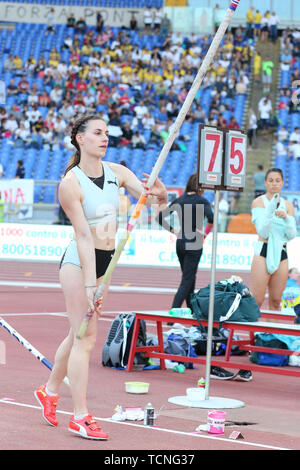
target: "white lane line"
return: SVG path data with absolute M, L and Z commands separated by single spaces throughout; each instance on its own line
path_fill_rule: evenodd
M 173 288 L 146 287 L 140 286 L 113 286 L 113 285 L 109 287 L 109 291 L 116 292 L 130 292 L 158 294 L 173 294 L 177 292 L 177 289 Z M 13 287 L 38 288 L 61 289 L 61 283 L 34 282 L 14 281 L 0 281 L 0 286 Z
M 235 443 L 235 444 L 243 446 L 258 447 L 266 449 L 279 450 L 292 450 L 292 449 L 251 442 L 247 442 L 239 441 L 234 440 L 220 437 L 209 436 L 205 435 L 201 435 L 197 433 L 180 431 L 158 427 L 148 427 L 148 429 L 159 432 L 163 432 L 185 436 L 203 439 L 215 440 L 232 444 Z M 103 418 L 94 416 L 94 419 L 101 421 L 108 422 L 116 424 L 135 427 L 145 429 L 144 425 L 135 423 L 124 422 L 115 421 L 110 418 Z M 42 409 L 38 406 L 22 403 L 3 399 L 0 399 L 0 403 L 34 409 Z M 57 413 L 68 415 L 72 415 L 71 412 L 57 410 Z

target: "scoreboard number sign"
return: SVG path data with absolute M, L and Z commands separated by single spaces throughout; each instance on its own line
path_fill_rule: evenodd
M 242 191 L 245 186 L 246 162 L 247 136 L 241 131 L 218 128 L 204 125 L 199 127 L 198 165 L 198 184 L 200 188 L 217 189 L 223 189 L 233 191 Z
M 225 154 L 225 158 L 224 185 L 227 186 L 240 188 L 245 186 L 246 161 L 246 157 L 247 139 L 246 135 L 240 132 L 234 131 L 229 130 L 226 134 Z
M 221 184 L 222 176 L 223 145 L 223 132 L 212 127 L 205 126 L 200 131 L 200 143 L 199 148 L 201 159 L 200 157 L 199 176 L 199 183 L 212 186 L 218 186 Z

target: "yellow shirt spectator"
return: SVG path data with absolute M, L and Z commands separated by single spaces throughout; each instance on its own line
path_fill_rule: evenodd
M 173 81 L 173 74 L 172 70 L 164 69 L 163 74 L 163 78 L 168 80 Z
M 146 68 L 144 74 L 144 81 L 147 82 L 153 82 L 154 75 L 150 68 Z
M 253 10 L 251 7 L 247 12 L 246 19 L 247 23 L 252 23 L 253 21 Z
M 88 63 L 84 63 L 84 64 L 80 71 L 79 72 L 79 76 L 84 80 L 88 78 L 89 72 L 90 67 Z
M 127 71 L 123 72 L 122 71 L 121 77 L 121 81 L 123 84 L 127 84 L 131 83 L 131 76 L 132 74 Z
M 255 14 L 254 15 L 254 24 L 256 25 L 260 25 L 261 23 L 262 17 L 261 13 L 257 10 Z
M 55 59 L 49 59 L 49 65 L 55 68 L 57 68 L 59 64 L 59 61 Z
M 253 66 L 254 68 L 254 75 L 256 76 L 260 75 L 261 71 L 261 69 L 262 59 L 260 54 L 256 54 L 254 58 Z
M 23 63 L 21 59 L 21 58 L 16 55 L 17 56 L 14 56 L 13 60 L 14 68 L 17 69 L 21 69 L 23 65 Z
M 117 52 L 114 50 L 109 50 L 109 51 L 108 53 L 111 59 L 114 60 L 117 58 Z
M 85 44 L 84 44 L 81 49 L 81 55 L 88 56 L 90 56 L 91 55 L 93 51 L 93 47 L 91 45 Z
M 156 83 L 160 83 L 163 79 L 159 72 L 157 71 L 155 72 L 153 72 L 153 83 L 158 84 Z

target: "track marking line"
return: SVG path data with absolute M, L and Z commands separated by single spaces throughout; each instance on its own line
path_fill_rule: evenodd
M 187 432 L 164 428 L 158 427 L 147 427 L 148 431 L 150 429 L 154 431 L 167 433 L 203 439 L 215 440 L 232 444 L 236 444 L 242 446 L 258 447 L 266 449 L 279 450 L 292 450 L 292 449 L 251 442 L 235 441 L 231 439 L 211 436 L 201 435 L 197 433 L 193 432 Z M 110 418 L 103 418 L 94 416 L 95 421 L 96 420 L 122 425 L 134 427 L 141 428 L 145 430 L 145 426 L 141 424 L 125 422 L 115 421 Z M 38 406 L 13 401 L 9 401 L 4 399 L 0 399 L 0 403 L 11 405 L 39 410 L 42 409 Z M 65 411 L 57 410 L 57 413 L 70 416 L 74 413 Z
M 109 291 L 114 292 L 123 292 L 121 293 L 132 292 L 158 294 L 173 294 L 177 292 L 177 289 L 173 288 L 146 287 L 136 286 L 131 286 L 124 284 L 126 285 L 114 286 L 113 285 L 109 286 Z M 61 289 L 61 283 L 36 282 L 14 281 L 0 281 L 0 286 L 13 287 L 22 287 L 42 288 L 57 289 Z

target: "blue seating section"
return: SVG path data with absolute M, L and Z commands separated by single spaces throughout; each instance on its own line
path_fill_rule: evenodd
M 64 25 L 55 25 L 56 34 L 45 35 L 46 25 L 17 23 L 14 31 L 0 30 L 0 77 L 7 85 L 13 76 L 16 84 L 20 78 L 11 72 L 3 70 L 3 64 L 9 54 L 20 56 L 24 64 L 31 54 L 38 60 L 40 56 L 44 56 L 47 61 L 51 50 L 54 46 L 61 54 L 61 61 L 69 62 L 70 52 L 61 49 L 64 39 L 69 35 L 75 34 L 73 28 L 68 28 Z M 25 177 L 37 180 L 59 180 L 65 169 L 72 152 L 68 151 L 57 145 L 57 149 L 18 148 L 8 139 L 0 139 L 0 161 L 4 168 L 4 176 L 9 178 L 15 175 L 17 160 L 23 159 L 25 168 Z M 160 172 L 160 177 L 166 185 L 185 186 L 188 176 L 196 170 L 198 147 L 198 134 L 199 122 L 184 122 L 180 130 L 180 137 L 189 136 L 189 140 L 182 140 L 186 150 L 171 150 Z M 109 147 L 105 160 L 117 162 L 124 160 L 140 179 L 142 172 L 150 173 L 162 149 L 162 144 L 158 147 L 149 142 L 150 130 L 141 128 L 139 129 L 143 134 L 147 143 L 146 150 L 117 147 Z M 228 123 L 233 115 L 241 127 L 247 95 L 235 95 L 234 98 L 224 97 L 220 98 L 220 104 L 226 105 L 223 115 Z M 134 31 L 129 31 L 131 43 L 143 48 L 146 44 L 148 49 L 161 46 L 164 38 L 158 35 L 143 36 Z M 35 196 L 35 202 L 54 202 L 56 197 L 53 188 L 36 185 Z M 196 97 L 199 101 L 207 117 L 212 98 L 211 94 L 213 86 L 198 89 Z M 27 76 L 30 86 L 35 82 L 39 91 L 44 88 L 43 79 L 36 76 Z M 21 97 L 17 95 L 7 97 L 6 109 L 8 113 L 13 104 L 19 104 Z M 122 122 L 132 119 L 132 115 L 121 115 Z M 44 107 L 38 107 L 44 118 L 48 110 Z M 203 55 L 206 49 L 204 40 L 199 39 L 199 43 L 203 46 Z M 97 112 L 102 110 L 107 111 L 106 106 L 98 105 Z M 112 28 L 115 38 L 120 28 Z M 153 96 L 157 104 L 159 99 L 155 93 L 153 87 Z M 159 109 L 153 109 L 152 114 L 154 118 Z M 128 93 L 134 95 L 135 91 L 129 88 Z M 230 66 L 227 73 L 231 73 Z
M 43 4 L 63 6 L 88 6 L 108 8 L 162 8 L 163 4 L 163 0 L 9 0 L 14 3 Z M 1 2 L 6 0 L 0 0 Z
M 287 156 L 279 156 L 275 155 L 275 164 L 277 167 L 282 169 L 284 175 L 285 181 L 284 189 L 290 191 L 300 191 L 300 161 L 295 161 L 294 158 L 288 155 L 288 142 L 283 142 L 287 149 Z M 280 124 L 278 127 L 278 131 L 284 125 L 290 136 L 290 134 L 294 131 L 296 127 L 300 127 L 300 112 L 290 112 L 289 106 L 291 101 L 291 98 L 287 96 L 280 96 L 279 101 L 281 105 L 278 114 Z M 297 67 L 300 72 L 300 62 L 295 62 L 290 70 L 281 70 L 280 88 L 288 87 L 289 90 L 292 89 L 292 74 Z M 285 107 L 281 107 L 284 102 Z

